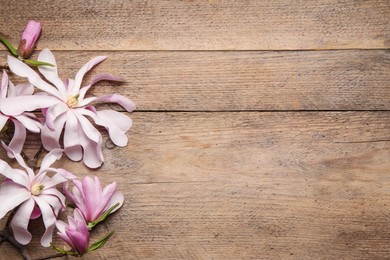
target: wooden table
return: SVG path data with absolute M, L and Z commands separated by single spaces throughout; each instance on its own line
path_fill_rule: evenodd
M 321 0 L 315 1 L 261 0 L 218 0 L 154 1 L 150 0 L 22 1 L 1 0 L 0 21 L 1 31 L 16 43 L 27 19 L 43 21 L 44 31 L 37 49 L 48 47 L 56 54 L 61 77 L 72 77 L 85 62 L 97 55 L 107 55 L 109 59 L 96 68 L 86 79 L 99 72 L 108 72 L 124 78 L 124 84 L 99 83 L 90 94 L 97 95 L 116 92 L 128 96 L 138 104 L 138 110 L 130 115 L 135 123 L 128 133 L 129 145 L 124 148 L 104 147 L 105 163 L 98 171 L 90 170 L 81 164 L 63 160 L 56 166 L 68 168 L 81 176 L 98 175 L 106 185 L 116 179 L 127 203 L 92 235 L 94 240 L 109 230 L 116 230 L 115 235 L 102 250 L 87 255 L 82 259 L 390 259 L 390 2 L 386 0 Z M 42 229 L 38 220 L 30 225 L 34 238 L 28 249 L 32 258 L 48 256 L 52 250 L 40 248 L 39 240 Z M 17 251 L 7 244 L 0 246 L 0 259 L 18 259 Z M 27 142 L 27 153 L 33 154 L 39 145 L 34 137 Z M 1 47 L 1 57 L 5 58 L 5 49 Z

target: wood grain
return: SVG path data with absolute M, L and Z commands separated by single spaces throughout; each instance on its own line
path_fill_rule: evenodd
M 16 4 L 10 0 L 2 0 L 0 15 L 1 32 L 17 43 L 27 19 L 34 19 L 42 21 L 44 25 L 44 33 L 39 45 L 58 50 L 274 50 L 329 49 L 352 49 L 390 48 L 390 5 L 388 0 L 324 0 L 312 2 L 300 0 L 293 1 L 287 0 L 262 1 L 254 0 L 241 1 L 233 0 L 208 1 L 204 0 L 168 1 L 137 0 L 133 1 L 122 0 L 52 1 L 20 1 Z
M 137 104 L 139 110 L 168 111 L 207 111 L 278 110 L 388 110 L 390 106 L 390 52 L 386 50 L 354 51 L 319 51 L 243 52 L 89 52 L 81 53 L 77 51 L 55 52 L 58 62 L 59 71 L 62 78 L 73 77 L 81 66 L 94 56 L 105 55 L 109 58 L 93 70 L 85 80 L 86 85 L 93 74 L 106 72 L 122 77 L 125 82 L 120 85 L 104 83 L 95 86 L 91 94 L 99 95 L 117 92 L 133 99 Z
M 390 229 L 390 189 L 389 161 L 390 151 L 390 112 L 380 112 L 301 112 L 175 113 L 133 113 L 134 126 L 128 134 L 130 141 L 126 148 L 104 149 L 106 162 L 99 171 L 89 170 L 79 164 L 63 160 L 56 165 L 76 172 L 81 176 L 88 174 L 98 175 L 106 184 L 116 179 L 126 198 L 126 205 L 92 236 L 96 239 L 109 230 L 116 230 L 116 236 L 103 249 L 82 259 L 304 259 L 384 259 L 389 255 Z M 41 250 L 36 238 L 29 247 L 31 254 L 35 257 L 47 255 L 50 251 Z M 27 143 L 27 150 L 31 155 L 38 146 L 36 139 L 31 138 Z M 32 231 L 39 237 L 40 228 Z M 39 227 L 39 223 L 34 222 L 33 227 Z

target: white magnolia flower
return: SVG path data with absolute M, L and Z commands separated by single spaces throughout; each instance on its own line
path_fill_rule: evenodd
M 12 105 L 17 99 L 8 99 L 4 107 L 7 113 L 12 115 L 21 113 L 23 111 L 31 111 L 43 107 L 48 108 L 43 110 L 46 122 L 41 132 L 42 142 L 46 150 L 50 151 L 56 148 L 60 148 L 59 139 L 64 128 L 64 150 L 66 155 L 72 160 L 77 161 L 83 159 L 85 164 L 91 168 L 97 168 L 104 162 L 102 151 L 102 137 L 100 133 L 91 123 L 87 117 L 91 118 L 97 125 L 104 126 L 108 131 L 110 137 L 114 144 L 118 146 L 126 146 L 128 141 L 126 133 L 130 128 L 132 124 L 131 119 L 122 113 L 112 110 L 104 110 L 98 111 L 90 103 L 98 101 L 119 103 L 122 106 L 129 112 L 135 110 L 135 104 L 127 98 L 121 95 L 115 94 L 98 97 L 86 97 L 86 93 L 90 89 L 92 85 L 101 80 L 117 80 L 119 79 L 107 74 L 100 74 L 94 77 L 88 85 L 81 87 L 82 82 L 84 75 L 93 67 L 107 58 L 103 56 L 95 57 L 87 63 L 79 70 L 74 79 L 70 79 L 63 81 L 59 78 L 55 58 L 50 50 L 44 48 L 39 55 L 38 59 L 39 61 L 51 63 L 55 67 L 45 66 L 38 66 L 41 73 L 50 84 L 40 78 L 40 76 L 31 68 L 19 60 L 11 56 L 8 57 L 8 64 L 13 73 L 22 77 L 26 77 L 31 84 L 45 92 L 44 94 L 31 98 L 25 98 L 24 103 L 19 106 Z

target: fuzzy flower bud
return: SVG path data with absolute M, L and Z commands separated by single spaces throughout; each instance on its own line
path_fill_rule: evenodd
M 27 24 L 25 29 L 21 37 L 18 48 L 18 55 L 23 58 L 25 59 L 30 57 L 35 47 L 37 41 L 41 33 L 42 27 L 40 22 L 35 22 L 37 21 L 30 20 Z

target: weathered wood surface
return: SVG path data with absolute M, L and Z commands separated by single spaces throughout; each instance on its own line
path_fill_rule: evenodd
M 75 171 L 80 175 L 96 174 L 106 183 L 117 180 L 120 188 L 125 194 L 126 204 L 119 213 L 112 216 L 106 226 L 101 226 L 94 237 L 99 237 L 109 230 L 116 230 L 116 235 L 107 245 L 105 249 L 84 257 L 84 259 L 104 258 L 115 259 L 384 259 L 389 255 L 390 225 L 389 217 L 390 188 L 389 162 L 390 150 L 390 112 L 307 112 L 277 113 L 273 112 L 205 113 L 134 113 L 132 117 L 136 123 L 129 133 L 130 143 L 126 148 L 103 149 L 107 163 L 98 171 L 89 170 L 79 164 L 63 160 L 56 165 Z M 35 257 L 47 255 L 49 251 L 41 250 L 38 238 L 29 247 L 31 254 Z M 32 138 L 27 144 L 27 151 L 32 155 L 39 144 Z
M 228 0 L 215 1 L 197 0 L 193 1 L 113 0 L 102 1 L 98 0 L 74 1 L 69 0 L 57 1 L 23 1 L 1 0 L 0 23 L 2 32 L 17 42 L 26 19 L 35 19 L 43 21 L 44 25 L 43 41 L 39 45 L 59 50 L 231 50 L 340 49 L 353 49 L 390 48 L 390 4 L 388 0 L 344 0 L 298 1 L 282 0 L 265 1 L 251 0 L 246 1 Z
M 390 52 L 390 2 L 386 0 L 259 1 L 255 0 L 187 1 L 110 0 L 64 1 L 18 1 L 0 0 L 0 31 L 16 44 L 27 18 L 43 21 L 44 31 L 37 49 L 45 47 L 55 50 L 61 77 L 72 77 L 85 62 L 97 55 L 107 55 L 109 59 L 97 67 L 86 79 L 100 72 L 109 72 L 125 79 L 123 84 L 99 83 L 90 94 L 98 95 L 116 92 L 127 96 L 137 103 L 139 111 L 131 114 L 135 124 L 128 134 L 130 144 L 125 148 L 104 148 L 105 163 L 98 171 L 85 168 L 83 164 L 62 159 L 57 165 L 73 171 L 81 176 L 89 174 L 98 175 L 105 184 L 116 180 L 126 197 L 126 205 L 93 235 L 94 240 L 112 229 L 117 233 L 102 250 L 87 255 L 81 259 L 368 259 L 388 259 L 390 255 Z M 35 220 L 30 226 L 35 238 L 28 248 L 33 259 L 50 255 L 52 250 L 40 248 L 39 237 L 43 227 Z M 4 243 L 0 248 L 0 260 L 20 259 L 16 250 Z M 38 149 L 38 139 L 31 135 L 26 144 L 26 152 L 31 155 Z M 0 66 L 6 53 L 0 45 Z M 2 151 L 0 159 L 7 159 Z
M 93 88 L 91 95 L 100 95 L 116 92 L 127 96 L 136 101 L 139 110 L 170 111 L 228 111 L 251 110 L 386 110 L 390 108 L 390 93 L 389 89 L 390 75 L 390 52 L 386 50 L 354 51 L 309 51 L 255 52 L 91 52 L 81 53 L 76 51 L 54 52 L 57 58 L 60 76 L 73 78 L 80 67 L 94 56 L 105 55 L 109 58 L 97 67 L 84 81 L 87 85 L 90 77 L 100 72 L 110 73 L 123 78 L 126 82 L 119 84 L 101 83 Z

